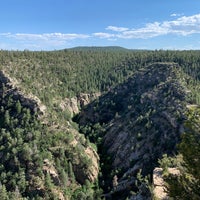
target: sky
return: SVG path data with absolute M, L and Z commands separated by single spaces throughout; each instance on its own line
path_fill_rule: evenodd
M 56 50 L 80 46 L 119 46 L 131 49 L 165 49 L 175 50 L 194 49 L 200 49 L 200 0 L 1 0 L 0 5 L 0 49 L 13 50 Z

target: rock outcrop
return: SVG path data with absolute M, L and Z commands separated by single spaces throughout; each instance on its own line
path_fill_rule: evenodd
M 13 95 L 11 96 L 14 98 L 12 99 L 19 100 L 22 106 L 27 107 L 33 111 L 33 112 L 37 112 L 39 115 L 43 115 L 45 114 L 46 106 L 41 103 L 40 99 L 32 94 L 25 94 L 18 86 L 18 82 L 12 78 L 4 71 L 0 71 L 0 82 L 2 86 L 1 88 L 2 88 L 0 92 L 3 96 L 4 94 L 2 94 L 4 91 L 3 90 L 4 85 L 7 88 L 6 95 Z
M 93 182 L 98 179 L 99 171 L 99 156 L 95 150 L 88 144 L 84 136 L 80 135 L 79 132 L 74 129 L 70 128 L 68 131 L 72 133 L 74 137 L 72 141 L 68 144 L 68 151 L 71 156 L 70 157 L 70 158 L 73 168 L 76 179 L 79 183 L 84 184 L 86 180 L 90 180 L 88 181 Z M 80 151 L 79 155 L 76 150 L 78 149 Z
M 92 163 L 88 170 L 87 178 L 92 182 L 93 182 L 98 178 L 99 172 L 99 157 L 97 153 L 93 148 L 89 147 L 88 146 L 85 150 L 86 155 L 91 159 L 91 163 Z
M 163 177 L 163 169 L 161 168 L 155 168 L 153 171 L 153 181 L 154 191 L 153 189 L 154 198 L 160 200 L 167 200 L 171 198 L 168 195 L 166 187 L 166 184 Z M 178 176 L 180 175 L 180 171 L 176 168 L 168 168 L 167 170 L 169 174 L 174 176 Z
M 77 160 L 77 162 L 74 162 L 73 165 L 74 170 L 76 178 L 77 179 L 79 183 L 84 184 L 85 182 L 85 180 L 89 180 L 91 182 L 95 182 L 93 181 L 97 180 L 99 172 L 99 164 L 98 166 L 99 161 L 99 157 L 97 153 L 91 147 L 87 147 L 87 148 L 83 150 L 85 155 L 84 158 L 84 160 L 88 160 L 86 162 L 90 163 L 90 164 L 86 166 L 84 163 L 80 163 L 83 161 L 81 161 L 82 159 Z
M 80 111 L 83 107 L 87 105 L 92 101 L 96 99 L 100 96 L 100 93 L 91 93 L 93 94 L 80 93 L 78 96 L 70 98 L 65 98 L 65 99 L 61 101 L 59 105 L 62 110 L 63 111 L 67 110 L 70 114 L 71 118 L 72 117 L 80 112 Z
M 66 98 L 60 102 L 60 105 L 59 105 L 62 110 L 63 111 L 67 110 L 72 118 L 74 115 L 79 113 L 80 107 L 79 103 L 78 102 L 77 97 L 73 97 L 71 98 Z
M 164 181 L 162 175 L 163 169 L 161 168 L 155 168 L 153 172 L 153 182 L 154 190 L 153 192 L 156 199 L 163 200 L 167 200 L 168 198 L 166 190 L 164 183 Z
M 48 159 L 44 159 L 43 170 L 43 171 L 45 175 L 48 174 L 49 174 L 53 182 L 57 185 L 61 184 L 60 183 L 59 175 L 55 167 Z

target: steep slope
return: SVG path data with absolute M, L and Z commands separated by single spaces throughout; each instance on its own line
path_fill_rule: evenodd
M 84 187 L 85 196 L 89 197 L 94 197 L 94 192 L 91 188 L 97 178 L 99 170 L 98 162 L 99 158 L 95 150 L 85 138 L 68 122 L 68 125 L 57 124 L 52 124 L 48 119 L 48 108 L 42 104 L 38 98 L 30 94 L 26 95 L 19 87 L 16 81 L 0 70 L 0 147 L 1 151 L 0 156 L 0 199 L 18 199 L 22 198 L 27 199 L 76 199 L 73 195 L 77 189 L 79 194 L 82 188 L 87 182 L 87 189 Z
M 87 135 L 94 141 L 100 141 L 100 150 L 102 162 L 104 162 L 102 166 L 105 177 L 103 181 L 107 187 L 112 187 L 111 181 L 115 174 L 118 178 L 117 185 L 112 193 L 116 193 L 122 190 L 127 192 L 128 188 L 133 187 L 137 192 L 136 181 L 137 172 L 141 171 L 143 175 L 151 174 L 153 169 L 156 165 L 158 160 L 164 153 L 171 154 L 176 153 L 176 145 L 180 139 L 180 135 L 183 128 L 184 114 L 186 107 L 186 90 L 183 85 L 183 76 L 179 76 L 181 72 L 178 65 L 174 63 L 154 63 L 147 67 L 140 70 L 122 84 L 114 88 L 84 109 L 77 119 L 83 132 Z M 108 159 L 112 167 L 105 167 L 108 163 Z

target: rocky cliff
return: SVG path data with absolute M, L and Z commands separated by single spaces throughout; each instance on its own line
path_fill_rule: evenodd
M 118 183 L 115 189 L 117 192 L 120 187 L 126 192 L 130 186 L 134 188 L 136 175 L 140 170 L 143 175 L 151 174 L 157 163 L 158 158 L 161 158 L 164 153 L 171 154 L 176 153 L 176 145 L 180 139 L 180 135 L 183 130 L 184 113 L 186 108 L 187 97 L 185 86 L 183 85 L 184 81 L 180 79 L 180 70 L 178 65 L 174 63 L 154 63 L 147 67 L 142 69 L 137 72 L 125 82 L 114 88 L 106 94 L 99 97 L 99 99 L 88 106 L 77 118 L 81 127 L 85 127 L 89 125 L 93 127 L 97 124 L 101 124 L 101 130 L 95 138 L 102 138 L 101 149 L 103 149 L 103 157 L 110 157 L 111 168 L 112 173 L 118 177 Z M 109 187 L 112 187 L 111 182 Z M 110 176 L 110 183 L 112 178 Z
M 79 113 L 82 108 L 87 105 L 92 101 L 96 99 L 100 96 L 100 93 L 94 93 L 90 94 L 84 93 L 80 93 L 79 95 L 71 98 L 67 98 L 67 97 L 61 101 L 59 105 L 62 110 L 63 111 L 67 110 L 69 113 L 71 117 Z
M 18 84 L 18 81 L 12 78 L 4 71 L 0 71 L 0 82 L 2 86 L 1 89 L 1 96 L 4 95 L 3 92 L 3 87 L 7 88 L 6 91 L 7 95 L 11 95 L 15 100 L 20 100 L 21 105 L 27 107 L 33 111 L 33 112 L 37 112 L 38 114 L 43 115 L 45 114 L 46 106 L 42 104 L 39 98 L 31 94 L 25 94 L 20 88 Z

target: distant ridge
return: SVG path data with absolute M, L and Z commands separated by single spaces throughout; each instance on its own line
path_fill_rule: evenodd
M 117 46 L 104 46 L 106 47 L 102 46 L 103 47 L 99 46 L 77 46 L 79 47 L 68 48 L 70 49 L 65 49 L 65 50 L 80 51 L 109 51 L 107 52 L 112 51 L 133 51 L 131 50 L 123 47 Z

